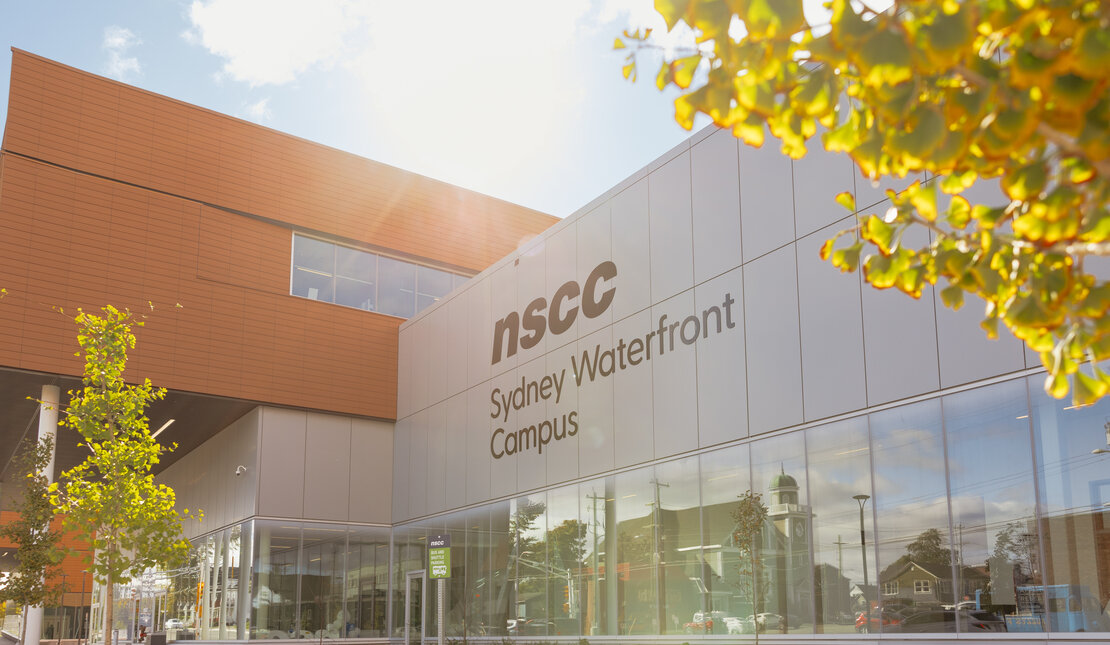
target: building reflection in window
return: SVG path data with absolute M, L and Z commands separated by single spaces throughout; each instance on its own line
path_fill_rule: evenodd
M 1019 380 L 948 396 L 942 399 L 946 434 L 953 535 L 952 556 L 956 574 L 956 607 L 965 611 L 986 610 L 1003 617 L 1018 615 L 1017 589 L 1041 586 L 1040 547 L 1036 528 L 1029 412 L 1025 382 Z M 970 622 L 957 620 L 958 631 L 973 631 Z M 1041 631 L 1041 626 L 1035 622 L 1028 625 L 1029 631 Z
M 757 616 L 757 627 L 769 632 L 792 633 L 811 633 L 813 624 L 812 589 L 812 568 L 810 562 L 809 538 L 812 512 L 808 502 L 804 438 L 804 433 L 793 433 L 759 441 L 759 450 L 752 451 L 752 481 L 767 508 L 767 517 L 760 539 L 761 570 L 766 580 L 757 586 L 763 593 Z
M 703 563 L 700 584 L 704 589 L 705 598 L 703 606 L 710 617 L 717 616 L 724 621 L 726 633 L 754 634 L 755 596 L 753 553 L 742 544 L 737 544 L 737 527 L 736 513 L 743 496 L 751 490 L 748 444 L 700 455 L 700 479 L 702 507 L 702 539 L 699 544 Z M 699 621 L 694 617 L 679 617 L 694 624 L 690 632 L 696 631 Z
M 1040 383 L 1044 377 L 1030 377 L 1041 514 L 1039 522 L 1044 557 L 1043 586 L 1029 585 L 1018 588 L 1019 608 L 1043 616 L 1048 630 L 1057 632 L 1110 631 L 1110 532 L 1110 454 L 1092 451 L 1110 449 L 1110 400 L 1104 399 L 1094 406 L 1076 409 L 1068 400 L 1054 400 L 1044 393 Z
M 1110 458 L 1109 447 L 1110 400 L 1082 409 L 1048 398 L 1038 376 L 991 385 L 676 459 L 395 527 L 365 527 L 263 520 L 232 526 L 196 540 L 189 564 L 158 582 L 153 616 L 182 625 L 178 638 L 397 638 L 405 631 L 405 586 L 423 591 L 423 583 L 406 575 L 426 569 L 426 537 L 447 531 L 454 542 L 444 630 L 450 637 L 543 638 L 680 634 L 682 638 L 763 633 L 940 632 L 1110 632 Z M 428 585 L 427 606 L 413 608 L 426 638 L 435 634 L 435 585 Z
M 872 497 L 870 447 L 867 418 L 861 417 L 806 430 L 806 443 L 810 499 L 813 510 L 811 538 L 815 562 L 814 570 L 815 626 L 816 633 L 851 633 L 857 629 L 855 618 L 869 609 L 868 601 L 877 601 L 875 590 L 874 530 L 872 508 L 865 497 L 862 514 L 859 496 Z
M 879 572 L 876 581 L 881 589 L 889 582 L 897 582 L 897 592 L 880 596 L 880 607 L 890 610 L 910 611 L 953 604 L 953 552 L 950 529 L 940 400 L 930 400 L 872 414 L 870 418 L 874 457 L 874 502 L 877 515 L 876 528 Z M 894 621 L 881 617 L 870 626 L 870 630 L 895 631 Z M 917 581 L 930 581 L 927 592 Z

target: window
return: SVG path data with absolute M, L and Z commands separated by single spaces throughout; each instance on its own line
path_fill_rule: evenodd
M 914 581 L 914 593 L 931 593 L 932 590 L 930 581 L 926 579 L 922 580 L 920 579 Z
M 378 255 L 325 241 L 294 234 L 290 294 L 297 296 L 407 318 L 429 306 L 466 281 L 467 277 Z
M 883 583 L 883 595 L 897 595 L 899 592 L 899 583 L 896 581 L 892 581 Z

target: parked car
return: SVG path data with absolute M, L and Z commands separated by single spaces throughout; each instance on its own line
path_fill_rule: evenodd
M 763 612 L 755 615 L 755 621 L 760 631 L 777 630 L 782 626 L 783 622 L 782 616 L 778 614 L 769 612 Z
M 725 617 L 723 620 L 729 634 L 754 634 L 756 630 L 755 620 L 751 615 L 746 618 L 742 619 L 738 617 Z
M 721 611 L 703 612 L 699 611 L 694 613 L 691 622 L 683 624 L 683 631 L 687 634 L 692 634 L 725 633 L 725 616 Z
M 958 631 L 966 633 L 1007 632 L 1005 621 L 1000 617 L 990 612 L 977 610 L 965 611 L 950 609 L 934 609 L 918 612 L 906 617 L 901 623 L 894 626 L 889 630 L 904 633 L 954 633 Z
M 855 623 L 856 631 L 861 634 L 876 633 L 883 631 L 892 631 L 891 627 L 900 624 L 906 617 L 902 611 L 885 607 L 880 610 L 876 608 L 866 612 L 861 612 L 857 617 Z
M 165 626 L 165 630 L 178 629 L 182 629 L 186 626 L 184 620 L 177 618 L 171 618 L 166 621 Z

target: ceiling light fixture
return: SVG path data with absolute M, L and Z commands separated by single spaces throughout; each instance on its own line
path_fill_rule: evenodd
M 155 438 L 167 428 L 176 421 L 171 418 L 165 422 L 162 426 L 151 435 L 151 439 Z

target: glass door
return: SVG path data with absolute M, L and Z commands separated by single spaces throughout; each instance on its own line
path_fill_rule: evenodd
M 406 573 L 405 602 L 405 645 L 421 645 L 423 640 L 424 616 L 424 609 L 425 605 L 424 590 L 425 586 L 424 582 L 425 570 L 417 570 Z

